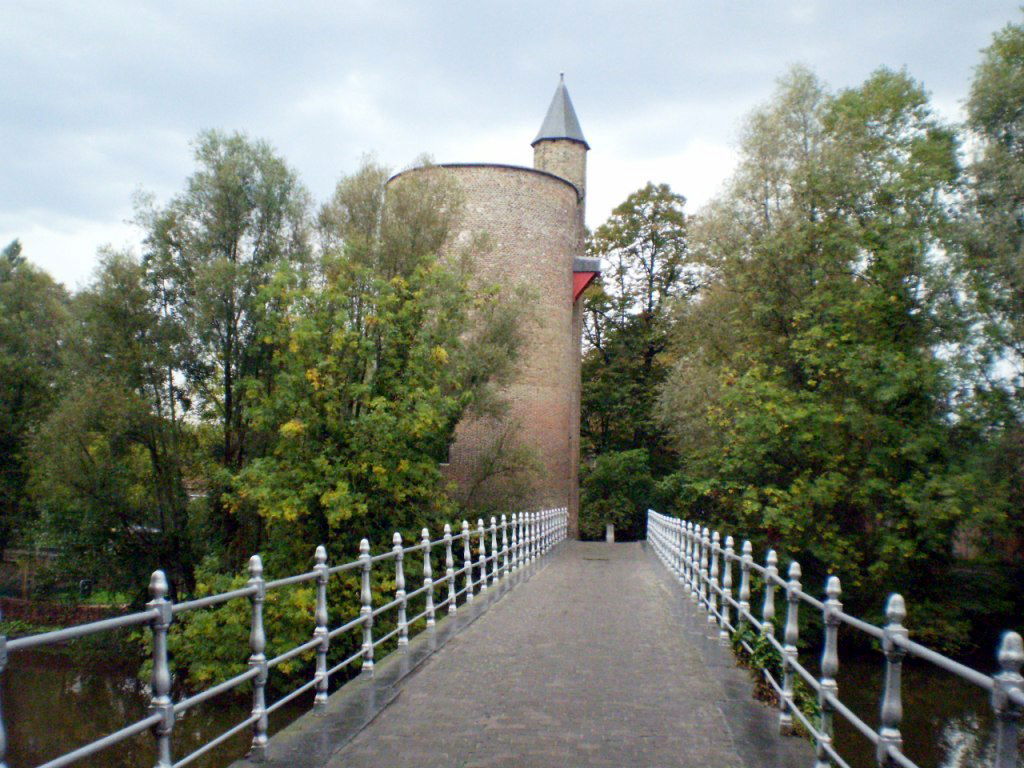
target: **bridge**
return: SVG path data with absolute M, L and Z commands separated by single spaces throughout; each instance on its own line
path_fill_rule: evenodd
M 774 550 L 755 563 L 751 546 L 693 523 L 649 512 L 646 542 L 613 544 L 567 541 L 565 508 L 450 526 L 435 540 L 426 529 L 410 546 L 396 532 L 391 547 L 375 554 L 365 538 L 354 560 L 329 565 L 324 547 L 317 547 L 313 570 L 267 581 L 258 555 L 252 558 L 245 588 L 172 603 L 162 571 L 154 572 L 146 610 L 62 630 L 0 641 L 0 667 L 17 662 L 17 652 L 123 627 L 147 627 L 152 639 L 152 704 L 149 716 L 43 764 L 52 768 L 83 762 L 101 751 L 123 749 L 141 734 L 152 733 L 152 759 L 157 768 L 190 765 L 243 731 L 252 734 L 249 752 L 234 767 L 548 766 L 849 766 L 831 740 L 836 716 L 850 721 L 880 766 L 916 766 L 902 751 L 902 661 L 908 654 L 974 684 L 992 694 L 996 768 L 1020 765 L 1018 726 L 1024 706 L 1024 646 L 1018 634 L 1006 632 L 997 653 L 1000 669 L 994 676 L 978 672 L 909 639 L 902 596 L 889 597 L 886 625 L 879 627 L 843 612 L 839 579 L 830 578 L 821 600 L 803 588 L 795 561 L 781 578 Z M 167 640 L 176 616 L 238 600 L 249 601 L 251 622 L 246 671 L 203 690 L 173 701 Z M 836 680 L 839 663 L 838 630 L 841 625 L 879 640 L 885 673 L 877 723 L 866 723 L 843 703 Z M 268 593 L 302 583 L 315 586 L 315 620 L 310 640 L 268 659 L 263 607 Z M 246 684 L 252 687 L 251 716 L 186 755 L 174 750 L 175 717 Z M 752 699 L 750 675 L 734 663 L 733 645 L 754 659 L 755 646 L 777 654 L 778 663 L 758 671 L 777 696 L 773 708 Z M 309 679 L 268 704 L 268 679 L 282 663 L 307 655 L 316 657 Z M 819 611 L 825 627 L 820 662 L 800 657 L 800 609 Z M 329 617 L 328 589 L 347 578 L 358 587 L 360 610 L 354 616 Z M 283 706 L 310 697 L 311 710 L 270 738 L 269 721 Z M 331 648 L 353 632 L 359 641 L 357 651 L 339 659 Z M 331 694 L 331 681 L 356 666 L 360 673 Z M 800 682 L 818 706 L 801 701 Z M 0 729 L 0 767 L 7 739 Z

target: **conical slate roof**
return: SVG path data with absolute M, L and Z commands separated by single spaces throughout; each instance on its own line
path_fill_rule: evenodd
M 581 127 L 564 82 L 564 75 L 560 75 L 560 80 L 543 123 L 538 134 L 531 144 L 532 146 L 545 139 L 566 139 L 581 142 L 589 151 L 590 147 L 583 136 Z

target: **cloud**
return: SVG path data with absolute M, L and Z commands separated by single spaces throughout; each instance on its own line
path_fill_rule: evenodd
M 930 89 L 943 115 L 956 118 L 980 50 L 1003 23 L 1021 18 L 1015 1 L 976 0 L 969 5 L 918 0 L 882 1 L 765 0 L 759 3 L 709 3 L 698 0 L 638 0 L 625 6 L 611 0 L 521 0 L 516 3 L 309 0 L 299 4 L 188 0 L 167 4 L 114 0 L 91 4 L 8 0 L 0 5 L 0 92 L 5 100 L 0 126 L 0 233 L 25 239 L 26 252 L 69 283 L 88 273 L 101 242 L 122 240 L 132 192 L 142 186 L 164 201 L 181 188 L 193 165 L 189 141 L 202 129 L 241 130 L 270 142 L 295 167 L 317 198 L 326 198 L 340 174 L 353 170 L 367 151 L 391 167 L 402 167 L 424 152 L 445 161 L 531 162 L 530 143 L 563 70 L 592 150 L 589 180 L 590 225 L 648 179 L 667 181 L 691 200 L 691 210 L 713 194 L 733 166 L 732 146 L 741 117 L 769 96 L 776 78 L 795 62 L 807 63 L 834 87 L 854 86 L 878 66 L 905 67 Z

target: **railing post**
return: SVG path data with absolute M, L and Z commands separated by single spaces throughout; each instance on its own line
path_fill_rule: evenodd
M 883 629 L 882 649 L 885 656 L 885 673 L 883 697 L 881 707 L 881 724 L 876 754 L 878 765 L 884 768 L 897 765 L 889 753 L 902 751 L 902 736 L 900 730 L 902 715 L 901 669 L 905 650 L 894 641 L 898 637 L 907 637 L 908 633 L 902 623 L 906 616 L 905 602 L 900 594 L 892 594 L 889 598 L 886 607 L 886 616 L 889 622 Z
M 710 550 L 711 563 L 709 571 L 709 601 L 708 622 L 713 624 L 718 622 L 719 618 L 717 614 L 719 582 L 719 568 L 720 534 L 716 529 L 712 535 Z
M 1011 699 L 1011 691 L 1024 691 L 1024 679 L 1019 672 L 1024 661 L 1024 644 L 1020 635 L 1015 632 L 1006 632 L 1002 637 L 997 655 L 1000 671 L 994 678 L 995 686 L 992 693 L 992 704 L 995 716 L 996 742 L 996 751 L 994 768 L 1017 768 L 1019 756 L 1019 743 L 1018 729 L 1022 714 L 1022 706 Z
M 685 520 L 683 529 L 684 543 L 684 570 L 686 574 L 686 585 L 688 586 L 691 598 L 693 597 L 693 592 L 695 583 L 694 578 L 694 568 L 692 554 L 692 523 Z
M 775 604 L 775 593 L 776 585 L 775 578 L 778 574 L 776 553 L 774 548 L 767 553 L 766 559 L 765 590 L 762 612 L 762 634 L 774 636 L 775 632 L 774 622 L 776 613 Z
M 369 552 L 370 548 L 368 540 L 364 538 L 360 541 L 359 550 L 359 559 L 361 563 L 361 606 L 360 613 L 363 618 L 363 634 L 362 653 L 363 659 L 361 672 L 372 676 L 374 667 L 374 651 L 372 631 L 373 625 L 371 578 L 372 563 Z
M 168 585 L 164 571 L 158 570 L 152 573 L 149 589 L 151 599 L 146 607 L 157 612 L 150 624 L 152 636 L 152 659 L 151 688 L 152 698 L 149 712 L 160 714 L 163 719 L 154 726 L 157 758 L 156 768 L 171 768 L 173 761 L 171 741 L 174 723 L 174 714 L 172 701 L 170 696 L 171 678 L 168 660 L 167 633 L 173 618 L 171 602 L 167 599 Z
M 404 555 L 402 543 L 402 535 L 396 531 L 393 535 L 393 550 L 395 562 L 395 577 L 396 591 L 395 598 L 398 603 L 397 627 L 398 631 L 397 645 L 404 650 L 408 645 L 408 636 L 406 590 L 406 583 L 404 573 Z
M 426 590 L 426 602 L 425 606 L 426 614 L 426 627 L 433 628 L 436 624 L 434 600 L 434 584 L 432 576 L 431 549 L 431 542 L 428 528 L 424 527 L 421 532 L 421 539 L 424 555 L 423 571 L 424 583 Z
M 265 690 L 268 676 L 267 660 L 265 655 L 266 641 L 263 618 L 263 609 L 265 598 L 265 585 L 262 562 L 259 555 L 253 555 L 249 562 L 250 579 L 247 584 L 256 589 L 250 598 L 251 606 L 250 656 L 247 664 L 259 670 L 253 681 L 253 702 L 252 715 L 255 719 L 253 726 L 253 734 L 249 756 L 253 761 L 260 762 L 266 760 L 268 719 L 266 708 Z
M 316 548 L 314 569 L 317 573 L 316 586 L 316 598 L 314 638 L 319 638 L 320 643 L 317 649 L 315 677 L 316 681 L 314 703 L 314 709 L 322 709 L 326 704 L 328 696 L 327 657 L 329 649 L 327 595 L 328 579 L 327 556 L 325 547 L 321 545 Z
M 484 524 L 482 519 L 478 519 L 477 530 L 478 536 L 479 552 L 478 559 L 480 575 L 480 587 L 479 592 L 482 594 L 487 588 L 487 568 L 486 545 L 486 534 Z
M 698 603 L 702 608 L 706 609 L 709 604 L 708 599 L 709 567 L 710 533 L 708 527 L 702 528 L 702 536 L 699 547 L 700 553 L 700 584 L 698 596 Z
M 732 536 L 726 536 L 722 567 L 723 571 L 722 582 L 721 619 L 719 636 L 722 641 L 728 643 L 730 636 L 729 628 L 730 622 L 732 591 L 733 582 L 732 575 L 732 559 L 735 555 L 734 548 L 734 541 Z
M 474 600 L 473 560 L 471 542 L 470 543 L 471 536 L 467 520 L 463 520 L 461 526 L 463 541 L 463 561 L 466 596 L 465 602 L 470 603 Z
M 839 669 L 838 643 L 839 615 L 842 609 L 840 580 L 832 575 L 827 581 L 826 590 L 826 599 L 823 604 L 824 642 L 820 666 L 821 670 L 819 701 L 820 710 L 819 737 L 816 744 L 816 759 L 815 768 L 830 768 L 831 760 L 825 746 L 831 746 L 834 729 L 833 718 L 833 708 L 829 696 L 838 700 L 838 690 L 837 677 Z
M 748 540 L 744 540 L 742 547 L 741 573 L 738 600 L 739 606 L 739 614 L 737 618 L 738 623 L 748 624 L 747 617 L 750 613 L 750 599 L 751 595 L 750 580 L 751 567 L 753 562 L 752 549 L 752 543 Z
M 497 520 L 495 516 L 491 516 L 490 523 L 491 545 L 491 586 L 496 585 L 499 579 L 499 559 L 497 543 Z
M 502 576 L 507 577 L 510 572 L 510 558 L 508 534 L 508 523 L 506 514 L 501 514 L 501 540 L 503 561 Z
M 7 768 L 6 758 L 7 748 L 7 737 L 2 714 L 2 707 L 0 707 L 0 768 Z M 7 639 L 5 635 L 0 634 L 0 680 L 8 662 L 8 654 L 6 645 Z
M 518 543 L 517 532 L 518 524 L 517 513 L 512 513 L 510 522 L 511 528 L 510 546 L 511 550 L 511 572 L 518 571 Z
M 444 526 L 445 564 L 445 568 L 446 580 L 448 584 L 448 615 L 455 615 L 457 612 L 457 605 L 454 562 L 452 543 L 451 525 L 447 523 Z
M 795 669 L 792 663 L 797 662 L 799 630 L 798 618 L 801 569 L 798 561 L 792 561 L 788 571 L 788 581 L 786 586 L 787 616 L 784 632 L 784 651 L 782 660 L 783 674 L 779 724 L 780 732 L 784 735 L 792 735 L 794 731 L 792 710 L 794 706 L 794 683 Z

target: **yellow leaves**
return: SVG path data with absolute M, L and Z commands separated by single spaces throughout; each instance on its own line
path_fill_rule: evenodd
M 293 419 L 279 426 L 279 432 L 281 436 L 287 439 L 292 439 L 300 436 L 305 432 L 306 428 L 305 423 L 298 419 Z
M 382 466 L 378 465 L 374 465 L 372 469 L 373 474 L 378 477 L 384 477 L 387 473 L 386 469 Z
M 432 360 L 439 365 L 447 364 L 449 357 L 447 350 L 440 346 L 436 346 L 432 349 L 431 356 Z
M 311 368 L 306 371 L 305 375 L 308 382 L 313 386 L 314 390 L 320 390 L 322 387 L 319 371 L 315 368 Z

